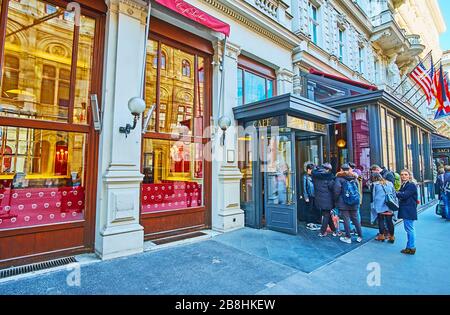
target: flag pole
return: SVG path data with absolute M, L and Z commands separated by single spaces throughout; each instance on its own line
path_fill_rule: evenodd
M 410 92 L 413 88 L 417 86 L 417 84 L 414 80 L 415 84 L 411 87 L 411 89 L 407 91 L 404 95 L 404 96 Z M 410 97 L 406 100 L 407 102 L 416 94 L 417 94 L 418 91 L 422 89 L 418 88 L 416 92 Z M 433 66 L 433 67 L 437 66 L 437 65 L 441 60 L 440 58 Z M 428 69 L 426 73 L 428 75 L 430 70 L 432 69 Z
M 419 64 L 427 58 L 432 52 L 432 50 L 430 50 L 428 54 L 424 57 L 420 59 L 416 66 L 410 71 L 409 72 L 405 77 L 406 78 L 402 80 L 404 81 L 401 81 L 399 85 L 396 87 L 392 93 L 395 93 L 400 86 L 407 80 L 409 76 L 414 70 L 417 66 Z

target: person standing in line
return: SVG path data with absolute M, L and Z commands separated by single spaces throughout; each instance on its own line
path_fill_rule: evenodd
M 358 185 L 360 196 L 360 202 L 358 206 L 357 213 L 357 217 L 359 222 L 361 223 L 361 219 L 360 210 L 362 204 L 363 198 L 362 199 L 363 194 L 362 189 L 363 184 L 362 183 L 362 171 L 356 168 L 356 164 L 352 162 L 349 162 L 350 170 L 352 172 L 356 174 L 357 175 Z M 356 234 L 356 228 L 357 227 L 353 226 L 351 235 L 352 234 Z
M 303 196 L 305 203 L 305 211 L 306 211 L 305 215 L 307 223 L 307 227 L 311 229 L 318 229 L 317 225 L 319 218 L 316 209 L 314 209 L 314 202 L 315 196 L 314 185 L 312 177 L 312 172 L 315 168 L 315 164 L 308 162 L 305 167 L 306 171 L 303 176 Z
M 373 224 L 378 219 L 379 232 L 375 240 L 379 241 L 384 242 L 386 233 L 388 236 L 388 241 L 393 244 L 395 240 L 394 233 L 394 224 L 393 222 L 394 212 L 390 210 L 386 203 L 386 194 L 395 194 L 395 189 L 392 183 L 383 178 L 380 173 L 373 173 L 371 177 L 371 181 L 373 184 L 373 202 L 371 205 L 371 220 Z
M 329 226 L 332 231 L 334 236 L 338 235 L 336 228 L 334 224 L 331 216 L 331 212 L 334 207 L 333 195 L 334 177 L 332 173 L 332 166 L 328 163 L 324 163 L 322 166 L 312 171 L 312 176 L 314 185 L 315 197 L 315 201 L 314 199 L 316 209 L 321 212 L 322 218 L 322 224 L 319 235 L 321 237 L 327 236 L 327 227 Z
M 402 182 L 402 184 L 399 192 L 397 192 L 397 197 L 399 200 L 399 210 L 398 217 L 403 220 L 405 230 L 407 234 L 407 244 L 405 249 L 401 250 L 401 253 L 406 254 L 414 255 L 416 251 L 415 241 L 415 237 L 414 222 L 418 219 L 417 210 L 417 205 L 418 195 L 416 183 L 414 179 L 411 171 L 407 169 L 403 169 L 400 174 Z
M 350 219 L 355 226 L 357 234 L 358 235 L 356 240 L 358 243 L 362 242 L 362 231 L 360 222 L 358 221 L 357 212 L 361 197 L 359 191 L 356 174 L 350 171 L 350 166 L 344 163 L 341 167 L 341 171 L 337 173 L 333 191 L 334 191 L 334 198 L 336 203 L 336 207 L 338 208 L 344 219 L 345 237 L 340 238 L 341 241 L 349 244 L 351 243 Z
M 444 202 L 444 210 L 442 216 L 445 220 L 450 220 L 450 165 L 446 165 L 444 169 L 445 169 L 445 172 L 443 180 L 442 194 Z
M 444 182 L 445 184 L 445 168 L 442 167 L 438 169 L 438 173 L 435 185 L 435 189 L 438 194 L 438 197 L 439 203 L 443 203 L 444 207 L 441 207 L 441 216 L 444 220 L 445 218 L 445 207 L 447 207 L 448 201 L 446 196 Z M 440 205 L 437 206 L 440 207 Z

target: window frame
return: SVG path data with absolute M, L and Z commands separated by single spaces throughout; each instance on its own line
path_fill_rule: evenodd
M 269 85 L 268 81 L 272 81 L 272 97 L 277 95 L 277 83 L 275 70 L 250 58 L 243 55 L 238 56 L 238 62 L 237 69 L 242 71 L 242 104 L 237 105 L 246 105 L 245 94 L 245 72 L 261 77 L 265 80 L 265 99 L 269 98 L 268 97 Z M 236 78 L 237 81 L 240 78 Z
M 314 44 L 319 45 L 319 29 L 320 25 L 319 16 L 319 11 L 320 7 L 316 5 L 309 1 L 308 6 L 308 13 L 309 27 L 311 38 L 311 40 Z

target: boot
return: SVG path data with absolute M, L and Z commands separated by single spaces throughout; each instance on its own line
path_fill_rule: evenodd
M 395 241 L 395 236 L 393 235 L 389 235 L 388 240 L 389 243 L 393 244 Z
M 409 249 L 411 248 L 406 248 L 402 250 L 401 249 L 401 253 L 405 254 L 414 255 L 416 251 L 416 249 L 415 248 Z
M 378 233 L 376 238 L 374 239 L 381 242 L 384 242 L 385 238 L 384 234 L 382 234 Z

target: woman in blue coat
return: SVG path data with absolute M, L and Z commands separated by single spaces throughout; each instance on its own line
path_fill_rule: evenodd
M 399 205 L 398 218 L 403 219 L 404 227 L 407 234 L 407 239 L 408 239 L 406 248 L 401 251 L 402 253 L 407 254 L 414 255 L 416 251 L 415 240 L 414 221 L 417 220 L 417 204 L 418 196 L 417 187 L 415 181 L 414 181 L 412 172 L 407 169 L 403 169 L 400 173 L 402 184 L 397 196 L 399 200 Z

